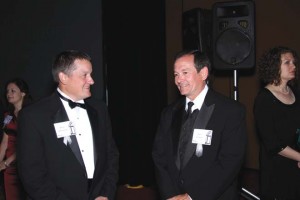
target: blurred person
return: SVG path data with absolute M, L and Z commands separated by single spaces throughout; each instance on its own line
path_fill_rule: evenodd
M 260 194 L 262 200 L 300 200 L 300 152 L 300 100 L 299 91 L 294 87 L 296 80 L 298 68 L 298 58 L 297 53 L 292 49 L 287 47 L 279 46 L 270 49 L 262 55 L 258 63 L 258 73 L 263 86 L 256 97 L 254 105 L 254 113 L 255 121 L 260 142 L 260 152 L 259 156 L 260 170 Z
M 5 110 L 4 105 L 2 101 L 2 99 L 0 99 L 0 126 L 3 127 L 3 122 L 4 118 L 3 114 Z M 1 131 L 0 136 L 0 142 L 2 139 L 2 134 L 3 134 Z
M 105 104 L 99 100 L 96 100 L 91 97 L 90 87 L 95 83 L 92 77 L 92 66 L 90 56 L 82 52 L 73 50 L 69 50 L 59 53 L 55 59 L 52 69 L 53 78 L 58 84 L 57 90 L 51 95 L 31 105 L 20 112 L 19 128 L 20 130 L 18 147 L 17 151 L 19 160 L 18 163 L 20 176 L 25 189 L 28 194 L 29 199 L 40 200 L 44 199 L 55 200 L 114 200 L 117 185 L 118 175 L 118 164 L 119 154 L 111 132 L 111 125 L 108 110 Z
M 0 148 L 0 170 L 4 172 L 4 184 L 5 196 L 6 200 L 21 200 L 25 199 L 25 194 L 22 185 L 18 176 L 17 168 L 16 151 L 17 142 L 18 134 L 18 114 L 21 109 L 33 101 L 32 100 L 29 90 L 28 84 L 23 80 L 19 78 L 14 78 L 16 79 L 9 80 L 5 86 L 6 90 L 6 97 L 8 105 L 8 111 L 4 113 L 4 118 L 2 130 L 3 130 L 3 135 Z
M 207 82 L 211 66 L 210 61 L 205 53 L 201 53 L 197 50 L 195 51 L 182 51 L 175 56 L 174 69 L 175 83 L 182 96 L 177 100 L 162 111 L 161 118 L 155 139 L 152 153 L 154 162 L 156 169 L 156 178 L 161 197 L 162 199 L 173 200 L 239 200 L 238 175 L 244 160 L 246 143 L 246 131 L 245 108 L 242 104 L 220 94 L 208 87 Z
M 0 199 L 5 199 L 5 195 L 4 192 L 5 194 L 4 188 L 3 171 L 4 170 L 0 171 Z M 4 111 L 4 105 L 2 99 L 0 99 L 0 127 L 3 127 Z M 0 143 L 1 143 L 3 136 L 3 131 L 1 131 L 0 134 Z

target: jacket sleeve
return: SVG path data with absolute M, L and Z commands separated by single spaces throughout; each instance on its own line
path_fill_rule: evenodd
M 54 200 L 52 199 L 61 200 L 69 200 L 63 193 L 59 191 L 56 187 L 50 180 L 47 173 L 46 162 L 44 155 L 43 141 L 39 134 L 35 125 L 36 121 L 37 120 L 33 120 L 29 112 L 23 112 L 23 109 L 19 114 L 17 154 L 18 171 L 20 178 L 27 193 L 31 199 L 40 200 Z

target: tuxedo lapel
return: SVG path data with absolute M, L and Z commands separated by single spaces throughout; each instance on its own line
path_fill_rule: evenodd
M 63 106 L 59 107 L 56 113 L 55 112 L 53 119 L 55 124 L 56 123 L 67 121 L 69 120 L 66 112 Z
M 203 104 L 200 111 L 199 112 L 194 123 L 193 129 L 191 130 L 198 129 L 205 129 L 209 120 L 210 119 L 213 112 L 214 108 L 215 105 L 213 104 L 209 106 L 207 106 L 204 102 Z M 183 167 L 185 167 L 185 166 L 192 156 L 195 153 L 197 144 L 193 144 L 192 142 L 193 132 L 189 135 L 189 140 L 185 153 L 183 163 Z
M 174 107 L 172 125 L 171 124 L 172 129 L 171 131 L 172 133 L 174 158 L 176 159 L 177 155 L 179 142 L 181 130 L 182 122 L 183 118 L 185 114 L 185 100 L 183 97 L 182 100 Z
M 67 144 L 67 148 L 70 148 L 73 153 L 74 154 L 76 158 L 82 166 L 84 169 L 85 167 L 84 162 L 81 154 L 77 140 L 75 135 L 74 135 L 70 136 L 70 137 L 72 141 L 71 144 Z M 53 124 L 62 122 L 69 121 L 69 119 L 63 105 L 59 105 L 56 113 L 54 114 L 53 119 Z M 59 138 L 58 140 L 63 143 L 64 138 Z M 57 95 L 57 97 L 59 101 L 59 97 Z
M 210 119 L 214 109 L 215 105 L 216 104 L 213 104 L 209 106 L 208 106 L 204 103 L 201 108 L 200 112 L 199 112 L 194 124 L 194 128 L 200 129 L 204 129 L 206 126 L 209 120 Z

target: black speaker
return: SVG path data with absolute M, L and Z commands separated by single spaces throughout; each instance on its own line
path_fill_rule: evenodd
M 248 69 L 255 67 L 255 30 L 254 5 L 253 1 L 231 1 L 229 2 L 218 2 L 213 5 L 213 31 L 213 68 L 218 70 L 225 70 Z
M 197 49 L 202 52 L 207 52 L 209 56 L 211 53 L 212 47 L 211 49 L 212 43 L 212 14 L 211 10 L 199 8 L 195 8 L 195 9 L 190 10 L 183 13 L 182 22 L 182 33 L 183 49 Z

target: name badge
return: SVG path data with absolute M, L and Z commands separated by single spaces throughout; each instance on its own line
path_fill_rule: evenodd
M 74 123 L 73 125 L 73 122 L 69 121 L 67 121 L 63 122 L 55 123 L 54 125 L 57 136 L 57 138 L 68 137 L 66 136 L 76 135 Z
M 212 134 L 213 132 L 212 130 L 200 129 L 194 129 L 192 141 L 193 144 L 200 144 L 207 145 L 211 145 Z
M 7 115 L 4 120 L 3 122 L 4 126 L 5 126 L 10 123 L 11 119 L 12 121 L 13 116 L 9 115 Z

